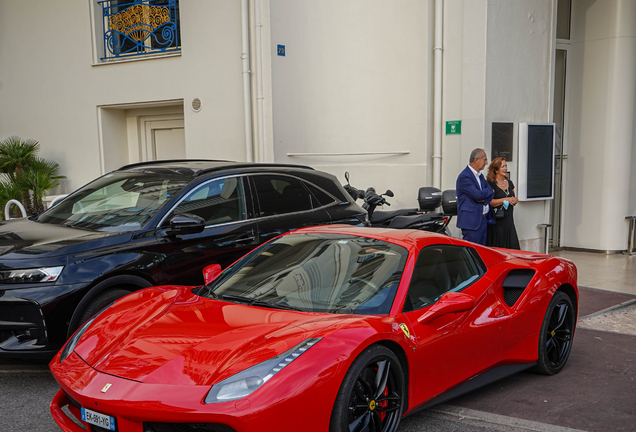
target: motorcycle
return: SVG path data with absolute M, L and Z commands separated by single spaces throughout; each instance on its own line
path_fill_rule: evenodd
M 394 197 L 393 191 L 389 190 L 379 195 L 374 188 L 370 187 L 363 191 L 350 185 L 349 172 L 344 172 L 347 183 L 343 188 L 355 199 L 361 199 L 365 202 L 362 207 L 367 210 L 370 226 L 401 229 L 415 229 L 450 235 L 448 225 L 453 216 L 457 214 L 457 205 L 456 190 L 441 191 L 432 187 L 421 187 L 418 192 L 418 200 L 419 208 L 407 208 L 390 211 L 375 211 L 378 206 L 391 205 L 384 197 Z M 442 212 L 434 212 L 441 204 Z

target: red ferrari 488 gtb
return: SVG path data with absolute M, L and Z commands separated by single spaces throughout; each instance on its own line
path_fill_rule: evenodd
M 50 405 L 54 419 L 64 431 L 84 430 L 61 409 L 65 406 L 90 431 L 146 432 L 397 431 L 400 418 L 529 367 L 543 374 L 556 374 L 564 367 L 570 354 L 577 316 L 578 297 L 575 266 L 568 260 L 542 254 L 486 248 L 450 237 L 418 231 L 334 226 L 306 228 L 283 235 L 261 246 L 221 272 L 217 264 L 204 269 L 206 285 L 197 287 L 163 286 L 144 289 L 120 299 L 90 319 L 72 337 L 49 365 L 61 388 Z

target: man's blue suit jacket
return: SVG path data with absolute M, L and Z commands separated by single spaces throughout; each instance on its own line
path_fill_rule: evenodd
M 456 188 L 458 209 L 457 222 L 456 227 L 464 229 L 477 230 L 480 226 L 483 215 L 483 205 L 488 203 L 493 199 L 494 193 L 492 188 L 486 181 L 482 174 L 480 177 L 481 189 L 469 166 L 467 166 L 459 175 L 456 182 Z

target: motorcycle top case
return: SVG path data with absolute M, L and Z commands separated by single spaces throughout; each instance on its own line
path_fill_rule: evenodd
M 457 215 L 457 198 L 455 189 L 445 190 L 442 194 L 442 206 L 444 214 L 449 215 Z
M 434 210 L 439 207 L 442 201 L 442 193 L 439 189 L 432 187 L 420 187 L 418 193 L 418 201 L 421 211 L 430 211 Z

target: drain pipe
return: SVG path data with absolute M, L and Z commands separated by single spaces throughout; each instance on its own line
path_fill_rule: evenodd
M 262 10 L 261 0 L 255 0 L 255 39 L 256 89 L 257 133 L 259 162 L 266 162 L 265 150 L 264 113 L 263 75 L 262 62 Z
M 441 190 L 441 167 L 442 157 L 441 153 L 442 141 L 442 75 L 443 41 L 443 0 L 435 0 L 435 21 L 434 50 L 434 86 L 433 141 L 433 186 Z
M 254 151 L 253 146 L 252 118 L 251 99 L 250 70 L 249 47 L 249 0 L 241 0 L 242 35 L 242 50 L 241 54 L 242 64 L 243 83 L 244 103 L 244 116 L 245 140 L 246 162 L 253 162 L 253 155 Z

